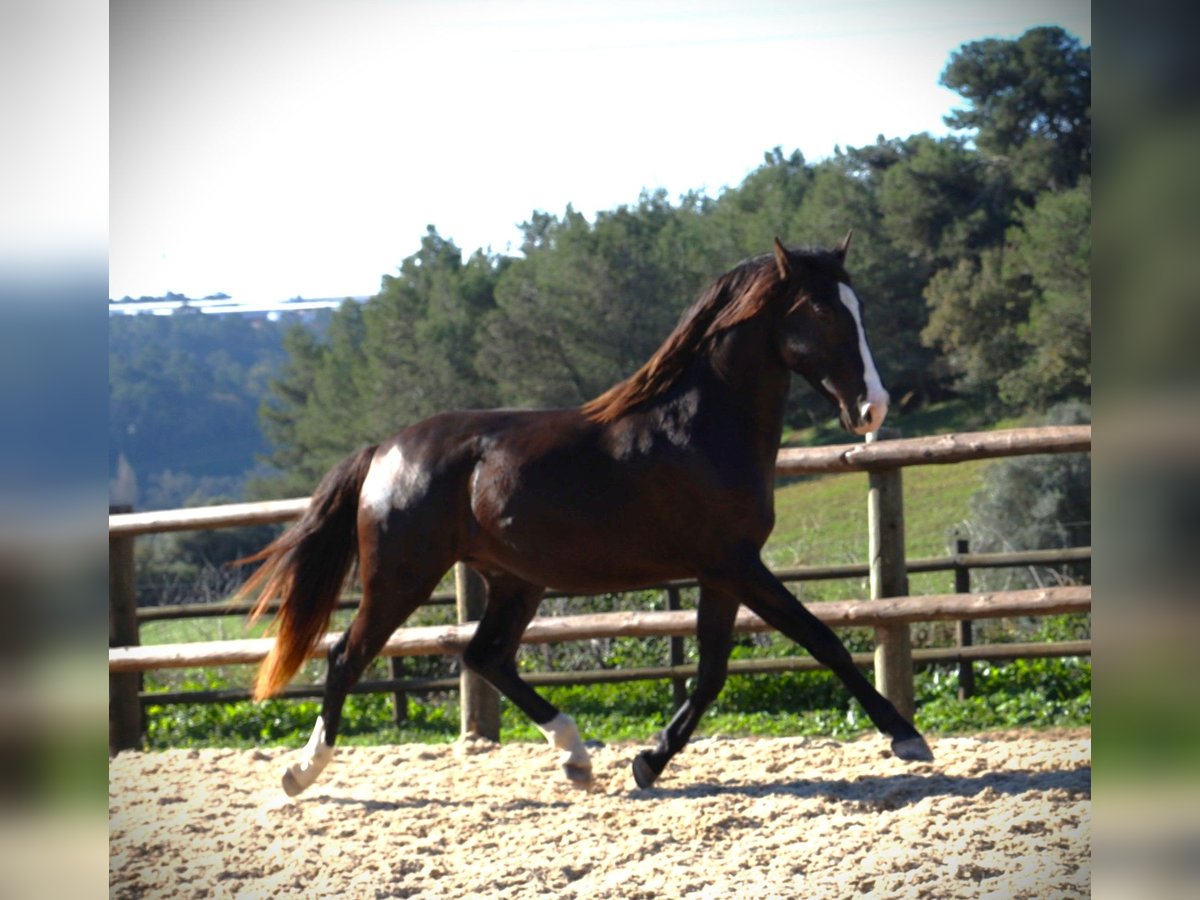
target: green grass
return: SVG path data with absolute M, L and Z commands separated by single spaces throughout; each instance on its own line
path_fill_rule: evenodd
M 865 562 L 867 557 L 867 499 L 868 477 L 864 472 L 816 477 L 783 485 L 776 492 L 776 527 L 765 548 L 765 555 L 779 566 L 840 562 Z M 987 460 L 947 466 L 910 467 L 903 472 L 906 551 L 909 558 L 946 554 L 952 540 L 952 532 L 968 520 L 970 496 L 980 488 Z
M 764 550 L 764 558 L 774 568 L 823 564 L 865 563 L 868 559 L 867 506 L 868 476 L 864 473 L 851 473 L 796 480 L 781 486 L 776 493 L 776 527 Z M 906 555 L 910 559 L 946 555 L 952 548 L 956 531 L 968 521 L 970 497 L 981 487 L 987 460 L 947 466 L 910 467 L 903 471 Z M 809 583 L 805 588 L 805 599 L 843 599 L 866 596 L 865 579 L 848 582 Z M 950 592 L 952 585 L 951 573 L 927 573 L 910 575 L 910 589 L 914 594 Z
M 776 526 L 763 551 L 768 564 L 777 568 L 807 565 L 865 563 L 868 557 L 867 510 L 868 477 L 865 472 L 783 479 L 776 491 Z M 956 531 L 970 519 L 970 497 L 981 488 L 989 460 L 955 464 L 908 467 L 903 470 L 906 556 L 910 559 L 944 555 L 951 550 Z M 892 411 L 887 424 L 898 428 L 904 438 L 967 431 L 1017 427 L 1024 423 L 1017 419 L 986 422 L 964 401 L 946 401 L 911 411 Z M 809 446 L 858 442 L 832 423 L 786 434 L 784 444 Z M 803 600 L 845 599 L 866 596 L 866 580 L 843 582 L 810 583 L 803 588 Z M 953 584 L 950 572 L 910 575 L 910 589 L 913 594 L 950 592 Z
M 1090 660 L 1024 660 L 1000 666 L 976 664 L 977 697 L 958 701 L 956 666 L 926 668 L 917 675 L 918 727 L 936 733 L 1006 728 L 1091 725 Z M 855 736 L 871 729 L 869 721 L 833 676 L 825 672 L 732 676 L 718 701 L 701 722 L 699 734 Z M 867 561 L 866 505 L 867 475 L 857 473 L 796 479 L 780 484 L 776 494 L 777 525 L 763 555 L 772 567 Z M 264 703 L 149 706 L 149 747 L 301 745 L 321 707 L 316 700 L 275 700 Z M 671 686 L 667 681 L 545 688 L 546 698 L 575 717 L 586 737 L 607 741 L 648 740 L 669 721 L 672 711 Z M 909 559 L 946 554 L 956 527 L 968 521 L 970 496 L 981 487 L 987 461 L 944 466 L 910 467 L 904 471 L 906 550 Z M 347 743 L 447 742 L 459 734 L 457 696 L 450 693 L 411 700 L 409 721 L 395 725 L 390 695 L 355 695 L 348 698 L 340 740 Z M 144 644 L 252 637 L 262 633 L 263 623 L 249 629 L 243 616 L 147 623 L 141 630 Z M 170 690 L 249 686 L 254 667 L 162 671 L 147 674 L 147 689 Z M 940 404 L 896 417 L 896 423 L 907 436 L 982 429 L 962 404 Z M 793 589 L 806 603 L 867 596 L 866 579 L 794 584 Z M 665 658 L 665 642 L 627 640 L 612 646 L 609 664 L 651 665 Z M 779 635 L 740 637 L 733 657 L 795 656 L 799 649 Z M 506 702 L 502 702 L 502 740 L 544 740 L 532 723 Z M 1038 624 L 1034 639 L 1073 637 L 1090 627 L 1087 617 L 1055 617 Z M 910 575 L 911 593 L 945 593 L 953 588 L 949 572 Z M 453 621 L 453 609 L 427 606 L 409 621 L 410 626 Z M 789 437 L 810 444 L 847 442 L 843 432 L 809 430 Z M 870 631 L 859 629 L 838 632 L 852 650 L 870 649 Z M 325 665 L 311 661 L 295 681 L 321 683 Z M 947 628 L 913 629 L 921 640 L 944 644 Z M 522 663 L 527 669 L 538 663 L 537 653 L 523 650 Z M 344 628 L 351 613 L 337 613 L 333 628 Z M 367 677 L 384 677 L 383 663 L 377 660 Z M 695 661 L 694 640 L 685 645 L 689 660 Z

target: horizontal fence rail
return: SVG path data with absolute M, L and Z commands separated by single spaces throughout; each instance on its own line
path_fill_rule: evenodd
M 1046 615 L 1091 611 L 1091 588 L 1083 585 L 1029 590 L 826 602 L 809 605 L 810 612 L 831 627 L 897 625 L 917 622 Z M 521 640 L 524 645 L 618 637 L 665 637 L 686 636 L 695 633 L 695 610 L 635 611 L 534 618 Z M 266 657 L 273 643 L 273 638 L 116 647 L 109 649 L 110 672 L 257 663 Z M 381 656 L 451 655 L 460 654 L 475 631 L 474 623 L 397 629 L 380 652 Z M 772 627 L 744 607 L 738 613 L 734 629 L 739 633 L 768 632 Z M 310 658 L 323 657 L 341 635 L 337 631 L 325 634 L 309 653 Z
M 842 473 L 921 465 L 948 464 L 973 460 L 1052 452 L 1088 452 L 1091 446 L 1091 426 L 1062 426 L 1047 428 L 1022 428 L 988 432 L 967 433 L 807 448 L 784 448 L 778 452 L 776 470 L 778 476 Z M 298 518 L 308 506 L 309 497 L 284 500 L 230 504 L 200 508 L 136 513 L 114 513 L 109 516 L 109 537 L 189 530 L 198 530 L 280 523 Z
M 976 460 L 1045 453 L 1088 452 L 1091 447 L 1091 426 L 1057 426 L 1052 427 L 1025 428 L 879 441 L 857 444 L 804 448 L 783 448 L 777 456 L 776 472 L 777 476 L 788 476 L 863 471 L 867 472 L 909 466 L 950 464 Z
M 994 553 L 965 553 L 911 560 L 907 561 L 907 572 L 924 573 L 961 569 L 1006 568 L 1025 566 L 1048 566 L 1091 561 L 1091 547 L 1079 547 L 1051 550 L 1017 551 Z M 199 603 L 138 607 L 137 614 L 139 622 L 246 615 L 253 601 Z M 864 563 L 772 569 L 773 575 L 786 583 L 868 577 L 869 565 Z M 685 590 L 699 587 L 696 579 L 681 580 L 651 584 L 639 589 L 645 591 Z M 434 593 L 425 605 L 454 605 L 455 592 L 447 590 Z M 348 592 L 337 602 L 336 609 L 343 610 L 356 609 L 361 596 L 354 592 Z M 545 595 L 546 600 L 582 596 L 549 590 Z M 275 613 L 279 607 L 279 601 L 274 601 L 265 608 L 264 613 Z
M 132 513 L 114 513 L 109 516 L 109 537 L 130 536 L 192 530 L 206 530 L 283 523 L 299 518 L 308 507 L 309 497 L 282 500 L 226 504 L 205 507 Z

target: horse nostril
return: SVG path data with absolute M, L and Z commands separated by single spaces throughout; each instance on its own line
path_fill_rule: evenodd
M 866 432 L 877 430 L 882 424 L 887 412 L 887 402 L 882 403 L 867 401 L 862 401 L 859 405 L 860 427 Z

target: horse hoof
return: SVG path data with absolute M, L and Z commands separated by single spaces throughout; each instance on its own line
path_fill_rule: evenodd
M 282 787 L 286 795 L 293 798 L 302 792 L 303 788 L 295 777 L 290 768 L 284 771 L 282 779 Z
M 573 786 L 583 789 L 590 789 L 593 784 L 593 772 L 591 766 L 582 766 L 568 763 L 563 765 L 563 770 L 566 777 Z
M 934 758 L 931 750 L 925 740 L 920 735 L 902 740 L 894 740 L 892 744 L 893 753 L 898 759 L 914 762 L 931 762 Z
M 643 755 L 638 755 L 634 760 L 632 765 L 635 781 L 638 787 L 642 789 L 647 789 L 651 787 L 657 778 L 659 773 L 654 771 Z

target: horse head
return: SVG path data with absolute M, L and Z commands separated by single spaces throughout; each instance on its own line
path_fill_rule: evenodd
M 874 432 L 882 425 L 887 413 L 889 398 L 874 364 L 865 329 L 862 303 L 853 289 L 844 265 L 851 236 L 849 231 L 836 250 L 825 253 L 792 253 L 775 239 L 776 273 L 788 299 L 782 327 L 779 332 L 781 354 L 788 368 L 801 375 L 820 393 L 838 406 L 843 427 L 856 435 Z

